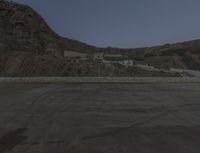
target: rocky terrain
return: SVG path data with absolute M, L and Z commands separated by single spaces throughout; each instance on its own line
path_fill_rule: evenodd
M 47 24 L 41 16 L 28 6 L 15 3 L 10 1 L 0 0 L 0 76 L 133 76 L 171 76 L 171 74 L 150 72 L 134 68 L 130 69 L 118 66 L 119 67 L 107 67 L 104 63 L 84 61 L 77 63 L 72 63 L 63 57 L 64 50 L 70 50 L 82 52 L 103 52 L 116 54 L 117 53 L 128 55 L 132 59 L 141 64 L 151 64 L 161 66 L 181 68 L 200 69 L 200 40 L 176 44 L 170 44 L 150 48 L 132 49 L 101 48 L 99 48 L 74 40 L 62 37 L 56 34 Z
M 69 49 L 70 50 L 93 50 L 96 48 L 77 41 L 65 38 L 59 36 L 53 31 L 51 29 L 46 23 L 43 18 L 32 9 L 28 6 L 22 5 L 17 4 L 13 2 L 4 1 L 0 0 L 0 50 L 5 52 L 9 51 L 21 51 L 35 54 L 40 55 L 44 55 L 49 54 L 54 56 L 59 57 L 63 55 L 63 50 Z
M 83 50 L 88 51 L 94 51 L 97 49 L 95 47 L 73 40 L 61 37 L 54 32 L 46 23 L 43 18 L 32 9 L 28 6 L 16 4 L 17 3 L 1 0 L 0 3 L 0 74 L 3 76 L 61 76 L 65 74 L 78 75 L 78 72 L 82 73 L 79 67 L 73 65 L 68 61 L 63 58 L 63 51 L 68 49 L 69 50 L 79 51 Z M 91 71 L 91 75 L 96 74 L 95 70 L 90 69 L 95 66 L 86 65 L 83 69 L 88 69 L 82 72 L 86 74 Z

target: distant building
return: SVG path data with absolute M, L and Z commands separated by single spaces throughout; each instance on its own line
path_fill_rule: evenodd
M 77 62 L 79 60 L 86 60 L 101 61 L 108 64 L 120 64 L 126 66 L 132 66 L 136 63 L 131 59 L 130 59 L 127 57 L 123 55 L 119 54 L 105 54 L 102 52 L 90 53 L 86 53 L 74 51 L 65 50 L 67 51 L 64 51 L 64 57 Z
M 103 59 L 104 63 L 116 64 L 120 64 L 126 66 L 133 66 L 135 64 L 134 60 L 131 59 L 124 55 L 120 54 L 105 54 L 104 57 L 104 61 Z
M 70 51 L 66 50 L 65 52 L 64 50 L 64 57 L 72 59 L 88 60 L 101 61 L 103 60 L 103 53 L 86 53 L 74 51 Z
M 126 60 L 103 60 L 104 63 L 111 64 L 118 64 L 126 66 L 131 66 L 135 65 L 135 62 L 132 60 L 124 59 Z
M 119 54 L 104 54 L 104 58 L 122 58 L 126 56 Z
M 64 52 L 64 57 L 74 59 L 87 59 L 88 57 L 89 56 L 85 53 L 78 52 L 72 51 L 67 51 L 69 50 L 65 51 Z
M 135 65 L 135 62 L 132 60 L 121 60 L 123 61 L 119 61 L 119 63 L 125 66 L 131 66 Z

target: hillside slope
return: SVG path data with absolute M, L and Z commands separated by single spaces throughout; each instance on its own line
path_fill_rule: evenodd
M 168 44 L 163 46 L 159 46 L 147 48 L 129 49 L 105 48 L 99 48 L 74 40 L 62 37 L 58 35 L 51 29 L 40 15 L 28 6 L 15 3 L 3 0 L 0 0 L 0 76 L 130 76 L 128 70 L 122 67 L 107 67 L 102 63 L 82 62 L 74 64 L 63 57 L 64 50 L 70 50 L 84 52 L 102 52 L 116 54 L 120 53 L 125 55 L 139 63 L 144 64 L 150 64 L 159 66 L 195 69 L 200 70 L 200 40 L 174 44 Z M 135 71 L 135 76 L 139 75 L 144 76 L 157 76 L 161 75 L 163 76 L 166 74 L 154 74 L 150 72 L 146 72 L 139 70 Z
M 38 14 L 32 9 L 28 6 L 24 5 L 20 5 L 16 3 L 2 0 L 0 2 L 0 51 L 24 51 L 35 54 L 40 55 L 48 54 L 58 56 L 62 56 L 63 52 L 62 51 L 66 49 L 75 50 L 82 50 L 80 49 L 89 50 L 93 50 L 96 48 L 77 41 L 61 37 L 51 30 L 42 17 Z
M 144 48 L 133 48 L 128 49 L 116 48 L 103 48 L 99 49 L 103 52 L 106 52 L 114 54 L 123 54 L 128 56 L 133 59 L 138 63 L 143 64 L 148 64 L 153 65 L 157 67 L 168 67 L 187 69 L 200 70 L 200 40 L 191 40 L 193 41 L 181 42 L 182 43 L 167 44 L 159 46 L 148 47 Z
M 68 49 L 69 50 L 80 51 L 84 50 L 89 52 L 93 52 L 97 50 L 95 47 L 82 43 L 78 41 L 65 38 L 61 37 L 51 30 L 51 29 L 40 15 L 36 13 L 33 9 L 28 6 L 15 3 L 10 1 L 0 0 L 0 75 L 3 76 L 61 76 L 67 72 L 69 67 L 74 67 L 69 61 L 66 61 L 63 57 L 63 51 Z M 78 67 L 71 72 L 74 76 L 77 72 Z M 89 69 L 89 71 L 93 71 Z M 92 72 L 91 75 L 94 73 Z

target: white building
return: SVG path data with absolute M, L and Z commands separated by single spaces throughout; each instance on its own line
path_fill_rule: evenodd
M 104 63 L 111 64 L 118 64 L 126 66 L 131 66 L 135 65 L 135 62 L 132 60 L 113 60 L 111 61 L 107 60 L 103 60 Z
M 88 60 L 101 61 L 103 60 L 103 53 L 85 53 L 74 51 L 70 51 L 66 50 L 65 52 L 64 50 L 64 57 L 72 59 Z
M 134 65 L 134 61 L 132 60 L 122 60 L 118 62 L 120 63 L 118 64 L 121 64 L 127 66 L 133 66 Z

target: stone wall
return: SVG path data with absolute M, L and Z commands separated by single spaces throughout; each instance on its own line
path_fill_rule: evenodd
M 22 77 L 11 78 L 7 77 L 0 77 L 0 83 L 200 83 L 200 77 L 163 77 L 165 78 L 157 77 L 26 77 L 22 78 Z

